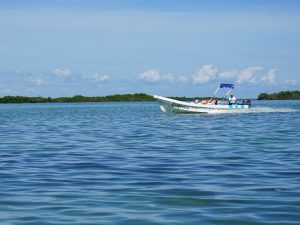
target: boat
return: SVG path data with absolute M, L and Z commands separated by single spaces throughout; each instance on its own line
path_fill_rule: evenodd
M 206 99 L 201 101 L 197 100 L 190 102 L 181 101 L 174 99 L 156 95 L 152 96 L 160 103 L 160 109 L 164 112 L 187 113 L 205 113 L 224 112 L 235 111 L 248 110 L 251 106 L 251 101 L 248 99 L 244 99 L 241 104 L 237 103 L 235 104 L 231 104 L 227 103 L 226 99 L 230 92 L 230 91 L 234 89 L 234 84 L 221 83 L 216 90 L 211 98 L 206 100 Z M 215 97 L 219 90 L 225 88 L 229 89 L 223 99 L 219 100 Z

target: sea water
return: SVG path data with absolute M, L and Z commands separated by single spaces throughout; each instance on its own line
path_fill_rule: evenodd
M 142 103 L 128 103 L 10 104 L 0 105 L 0 224 L 136 224 L 140 225 L 147 224 L 273 224 L 300 224 L 300 101 L 253 101 L 253 107 L 246 113 L 188 114 L 169 114 L 161 112 L 156 102 Z

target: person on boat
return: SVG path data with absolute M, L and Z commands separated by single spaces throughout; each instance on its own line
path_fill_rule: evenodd
M 236 97 L 234 95 L 230 95 L 229 101 L 229 105 L 233 105 L 236 104 Z
M 208 103 L 212 105 L 217 105 L 217 100 L 212 100 Z
M 207 100 L 203 100 L 202 99 L 201 104 L 209 104 L 209 101 Z

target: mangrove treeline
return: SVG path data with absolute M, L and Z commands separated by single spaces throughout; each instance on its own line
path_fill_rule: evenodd
M 76 95 L 72 97 L 57 97 L 59 98 L 44 97 L 38 96 L 40 97 L 35 97 L 15 96 L 5 96 L 1 98 L 0 99 L 0 103 L 65 103 L 70 102 L 68 103 L 77 102 L 111 102 L 144 101 L 154 101 L 153 97 L 149 95 L 141 93 L 136 93 L 134 94 L 126 94 L 122 95 L 118 94 L 116 95 L 102 96 L 89 97 L 80 95 Z
M 258 97 L 257 99 L 260 100 L 291 100 L 300 99 L 300 91 L 281 91 L 281 92 L 269 94 L 265 93 L 261 93 Z
M 142 93 L 137 93 L 133 94 L 120 94 L 104 96 L 97 96 L 91 97 L 79 95 L 76 95 L 72 97 L 57 97 L 59 98 L 43 97 L 39 96 L 39 97 L 14 96 L 8 96 L 0 97 L 0 103 L 61 103 L 84 102 L 132 102 L 151 101 L 155 101 L 153 96 Z M 279 100 L 296 99 L 300 99 L 300 91 L 283 91 L 271 94 L 263 93 L 260 94 L 257 99 L 260 100 Z M 171 98 L 183 101 L 192 101 L 196 99 L 202 100 L 203 99 L 208 99 L 211 97 L 169 97 Z
M 155 100 L 152 95 L 148 95 L 144 93 L 137 93 L 133 94 L 122 94 L 124 95 L 119 94 L 106 96 L 101 96 L 89 97 L 80 95 L 76 95 L 72 97 L 57 97 L 59 98 L 43 97 L 39 96 L 39 97 L 14 96 L 8 96 L 0 97 L 0 103 L 61 103 L 84 102 L 132 102 L 151 101 L 155 101 Z M 197 99 L 201 100 L 202 99 L 206 99 L 209 97 L 169 97 L 171 98 L 184 101 L 191 101 Z

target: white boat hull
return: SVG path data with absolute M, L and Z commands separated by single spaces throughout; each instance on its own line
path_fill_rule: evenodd
M 152 96 L 160 102 L 160 107 L 163 112 L 167 112 L 186 113 L 203 113 L 216 112 L 238 110 L 245 110 L 249 109 L 249 105 L 237 105 L 239 104 L 233 105 L 220 105 L 206 104 L 190 102 L 186 102 L 173 99 L 160 96 L 156 95 Z

